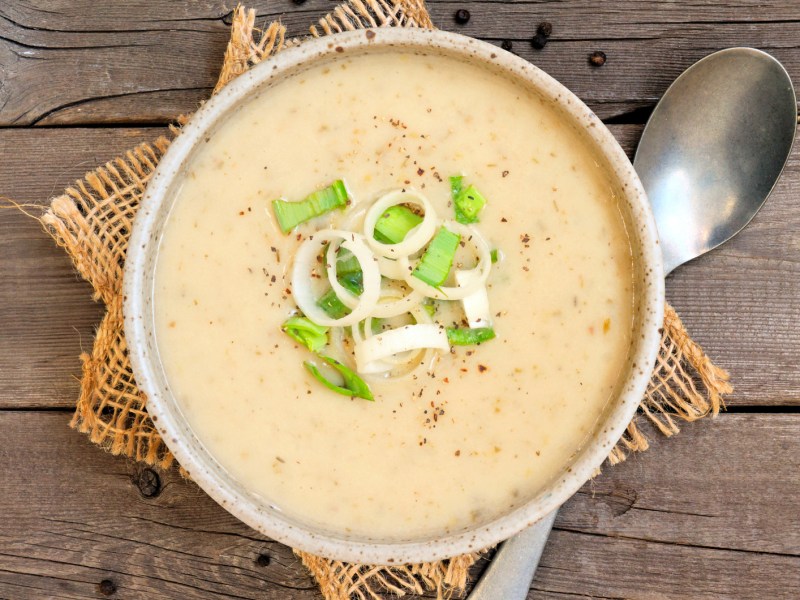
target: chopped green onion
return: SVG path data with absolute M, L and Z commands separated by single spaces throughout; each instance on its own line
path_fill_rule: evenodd
M 437 233 L 422 256 L 421 260 L 411 274 L 418 279 L 434 287 L 439 287 L 447 280 L 461 237 L 460 235 L 453 233 L 442 227 Z
M 316 191 L 301 201 L 291 202 L 281 199 L 272 200 L 273 210 L 283 233 L 287 233 L 299 224 L 338 208 L 346 206 L 348 199 L 348 194 L 343 180 L 338 180 L 329 186 L 321 190 Z
M 464 329 L 454 328 L 447 328 L 446 332 L 450 344 L 455 345 L 469 345 L 478 344 L 495 338 L 495 333 L 492 327 L 485 327 L 481 328 Z
M 376 318 L 372 318 L 371 329 L 373 335 L 380 333 L 383 329 L 384 319 Z
M 335 292 L 331 289 L 317 301 L 317 305 L 329 316 L 333 319 L 340 319 L 347 315 L 350 312 L 348 307 L 342 303 Z
M 397 244 L 403 241 L 407 234 L 411 230 L 422 222 L 424 219 L 405 206 L 401 205 L 395 205 L 388 208 L 378 219 L 375 225 L 375 239 L 382 243 L 391 244 Z
M 344 275 L 340 275 L 338 278 L 339 283 L 347 290 L 356 295 L 361 295 L 363 292 L 363 274 L 361 270 L 356 271 L 358 272 L 349 273 Z
M 363 274 L 359 262 L 352 254 L 345 250 L 340 250 L 339 256 L 337 260 L 337 278 L 340 284 L 347 290 L 356 295 L 361 295 L 363 292 Z M 334 319 L 339 319 L 349 314 L 350 310 L 339 298 L 334 290 L 330 290 L 317 301 L 317 305 L 324 310 L 327 315 Z
M 499 259 L 499 253 L 498 249 L 494 248 L 496 249 L 492 249 L 490 253 L 491 261 L 492 264 L 497 263 Z
M 339 283 L 347 290 L 356 295 L 361 295 L 363 292 L 363 274 L 358 259 L 346 250 L 340 249 L 337 255 L 336 272 Z M 327 275 L 327 263 L 324 267 Z M 332 317 L 336 319 L 342 317 Z M 319 302 L 318 305 L 322 306 Z
M 341 276 L 356 273 L 361 273 L 361 267 L 357 259 L 348 251 L 340 249 L 336 266 L 337 275 Z
M 283 331 L 293 339 L 302 344 L 313 352 L 318 352 L 327 344 L 328 340 L 327 331 L 330 328 L 318 325 L 305 317 L 293 317 L 286 320 L 281 327 Z
M 337 278 L 340 284 L 347 290 L 356 295 L 361 295 L 363 292 L 363 274 L 358 260 L 348 250 L 340 249 L 337 255 L 337 262 L 336 266 Z M 331 318 L 338 319 L 348 314 L 349 310 L 340 300 L 333 290 L 329 290 L 323 297 L 318 300 L 317 305 L 325 311 Z M 327 275 L 327 265 L 324 265 L 324 269 Z M 323 254 L 327 253 L 326 249 Z
M 459 195 L 462 190 L 463 182 L 463 176 L 450 176 L 451 192 L 451 197 L 454 199 Z
M 375 399 L 368 385 L 353 371 L 333 358 L 322 355 L 319 356 L 341 375 L 344 383 L 344 387 L 334 384 L 321 373 L 315 364 L 310 361 L 305 361 L 304 365 L 309 372 L 328 389 L 340 394 L 352 397 L 357 397 L 372 401 Z
M 437 306 L 435 302 L 432 298 L 425 297 L 422 302 L 423 309 L 427 312 L 429 316 L 433 317 L 437 310 Z
M 483 195 L 476 189 L 474 185 L 471 185 L 461 191 L 453 197 L 453 201 L 455 210 L 455 218 L 458 223 L 467 224 L 478 222 L 478 215 L 487 202 Z

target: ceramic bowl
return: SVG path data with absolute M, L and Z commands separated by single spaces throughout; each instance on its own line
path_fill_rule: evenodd
M 385 28 L 349 32 L 311 40 L 286 50 L 237 78 L 201 108 L 166 152 L 152 178 L 135 221 L 125 267 L 124 306 L 126 338 L 137 383 L 147 397 L 147 408 L 167 445 L 195 482 L 224 508 L 255 529 L 292 547 L 332 558 L 363 563 L 392 564 L 435 560 L 491 546 L 531 525 L 565 502 L 596 471 L 623 433 L 644 394 L 659 345 L 664 303 L 664 280 L 656 227 L 644 190 L 627 157 L 604 124 L 570 91 L 533 65 L 490 44 L 452 33 L 415 29 Z M 171 392 L 159 360 L 153 314 L 153 279 L 160 238 L 185 166 L 206 134 L 259 90 L 313 64 L 363 53 L 400 51 L 435 54 L 440 53 L 478 64 L 521 82 L 560 108 L 565 118 L 582 131 L 619 184 L 621 207 L 629 214 L 628 225 L 636 260 L 636 300 L 634 332 L 627 375 L 616 399 L 609 404 L 591 437 L 553 483 L 522 505 L 485 524 L 463 532 L 427 539 L 383 543 L 323 532 L 293 520 L 247 490 L 218 465 L 191 430 Z

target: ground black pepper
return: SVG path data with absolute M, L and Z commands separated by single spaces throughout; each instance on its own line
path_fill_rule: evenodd
M 458 9 L 455 13 L 455 21 L 459 24 L 463 25 L 469 22 L 471 16 L 469 11 L 465 9 Z
M 602 51 L 595 51 L 589 55 L 589 63 L 595 67 L 599 67 L 603 66 L 606 62 L 607 58 L 606 54 Z

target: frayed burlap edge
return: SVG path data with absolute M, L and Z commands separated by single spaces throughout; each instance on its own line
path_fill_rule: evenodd
M 133 219 L 149 179 L 170 141 L 165 136 L 150 144 L 145 143 L 93 171 L 51 201 L 50 207 L 40 219 L 46 230 L 69 255 L 79 273 L 93 286 L 95 299 L 103 302 L 108 309 L 98 328 L 91 354 L 81 354 L 82 374 L 80 394 L 71 426 L 89 435 L 92 441 L 115 455 L 124 455 L 153 466 L 169 468 L 175 461 L 146 413 L 146 399 L 134 383 L 123 333 L 121 282 L 128 238 Z M 715 366 L 692 340 L 674 310 L 667 305 L 659 357 L 637 419 L 649 419 L 667 437 L 678 432 L 678 421 L 692 421 L 720 411 L 723 395 L 731 391 L 727 373 Z M 328 600 L 377 599 L 382 590 L 400 595 L 435 591 L 439 597 L 457 595 L 464 591 L 469 568 L 481 554 L 468 554 L 433 563 L 385 567 L 344 563 L 296 551 Z M 348 0 L 309 28 L 312 36 L 377 26 L 434 27 L 422 0 Z M 231 36 L 215 92 L 240 74 L 283 49 L 301 42 L 296 39 L 286 39 L 286 27 L 275 21 L 262 30 L 255 28 L 255 11 L 238 7 L 234 12 Z M 612 465 L 624 460 L 629 453 L 648 449 L 648 442 L 634 420 L 608 458 Z M 171 131 L 174 136 L 190 117 L 180 116 Z
M 145 411 L 145 398 L 135 385 L 128 357 L 123 331 L 122 300 L 121 289 L 125 255 L 132 222 L 147 183 L 169 143 L 167 137 L 161 137 L 151 144 L 143 144 L 88 174 L 62 195 L 52 200 L 41 221 L 46 230 L 69 255 L 80 275 L 90 283 L 94 291 L 94 299 L 102 301 L 107 309 L 97 330 L 91 354 L 81 353 L 82 370 L 81 387 L 76 410 L 70 425 L 89 436 L 92 441 L 115 455 L 122 454 L 151 465 L 168 468 L 174 460 Z
M 645 396 L 640 405 L 637 416 L 630 424 L 608 458 L 611 465 L 624 461 L 629 453 L 648 450 L 649 444 L 636 422 L 643 416 L 668 438 L 679 432 L 678 420 L 691 422 L 709 415 L 716 416 L 724 405 L 723 396 L 733 391 L 727 371 L 715 366 L 697 343 L 692 340 L 676 312 L 670 305 L 666 304 L 660 349 Z

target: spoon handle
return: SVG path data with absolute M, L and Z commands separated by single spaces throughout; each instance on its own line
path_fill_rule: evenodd
M 467 600 L 524 600 L 527 595 L 534 575 L 555 519 L 557 509 L 537 523 L 529 527 L 500 545 L 493 559 Z

